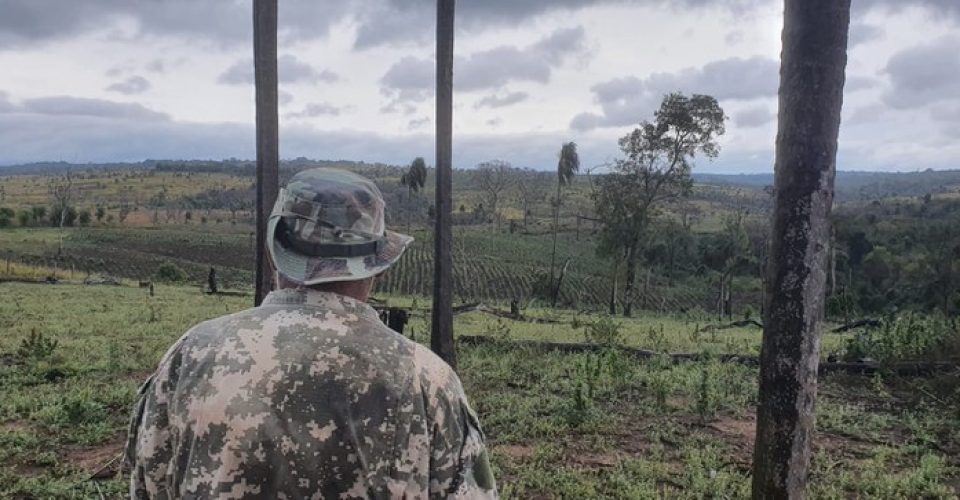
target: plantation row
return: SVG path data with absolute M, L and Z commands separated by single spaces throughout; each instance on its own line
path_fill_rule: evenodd
M 56 231 L 26 229 L 10 240 L 5 253 L 20 263 L 59 270 L 58 277 L 79 280 L 87 273 L 138 280 L 158 280 L 157 271 L 165 262 L 183 270 L 185 283 L 205 285 L 210 267 L 215 267 L 221 286 L 230 288 L 247 287 L 253 282 L 254 242 L 247 232 L 210 232 L 193 229 L 172 230 L 88 228 L 68 230 L 62 255 L 57 257 L 58 249 Z M 508 303 L 516 298 L 524 305 L 533 300 L 538 281 L 543 285 L 550 269 L 552 240 L 549 235 L 514 235 L 483 231 L 459 231 L 455 234 L 454 257 L 454 298 L 457 303 L 488 302 Z M 596 257 L 590 243 L 576 241 L 571 234 L 561 235 L 557 250 L 557 272 L 569 260 L 557 304 L 565 307 L 602 310 L 607 308 L 613 283 L 609 275 L 609 263 Z M 661 311 L 712 310 L 716 293 L 702 282 L 672 282 L 654 274 L 649 282 L 642 272 L 637 281 L 637 308 Z M 433 284 L 433 246 L 429 233 L 415 230 L 416 240 L 398 264 L 380 280 L 377 290 L 384 293 L 430 297 Z
M 461 303 L 482 302 L 507 302 L 516 299 L 525 304 L 534 298 L 534 289 L 538 276 L 549 271 L 548 266 L 522 264 L 498 258 L 483 257 L 462 252 L 454 254 L 454 295 Z M 377 291 L 393 294 L 431 296 L 433 283 L 433 250 L 427 245 L 413 245 L 403 256 L 397 266 L 389 271 L 377 284 Z M 559 296 L 559 304 L 568 307 L 591 309 L 604 309 L 609 301 L 612 283 L 608 277 L 592 275 L 577 268 L 576 264 L 570 263 Z M 668 311 L 691 309 L 698 307 L 706 308 L 710 298 L 697 291 L 675 287 L 669 288 L 657 286 L 648 288 L 646 295 L 641 287 L 637 292 L 637 302 L 644 308 Z

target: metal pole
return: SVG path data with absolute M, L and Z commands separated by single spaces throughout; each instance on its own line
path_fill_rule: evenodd
M 255 84 L 256 94 L 256 143 L 257 165 L 256 176 L 257 180 L 256 215 L 256 281 L 255 306 L 260 304 L 273 285 L 273 274 L 266 248 L 267 237 L 266 232 L 268 218 L 278 194 L 278 171 L 279 155 L 277 49 L 277 0 L 254 0 L 253 7 Z
M 454 20 L 455 0 L 438 0 L 437 4 L 436 73 L 436 198 L 434 277 L 431 334 L 431 349 L 452 367 L 456 369 L 456 354 L 453 337 L 452 293 L 453 279 L 451 207 L 452 175 L 452 115 Z
M 757 431 L 753 465 L 753 499 L 805 498 L 814 429 L 817 378 L 830 234 L 829 216 L 833 201 L 837 146 L 847 57 L 846 52 L 851 0 L 785 0 L 775 170 L 775 206 L 773 216 L 771 253 L 767 273 L 766 313 L 761 354 L 759 403 L 757 414 Z

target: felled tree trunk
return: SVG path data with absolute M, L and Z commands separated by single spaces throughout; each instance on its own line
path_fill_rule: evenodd
M 761 356 L 759 403 L 757 414 L 757 431 L 753 465 L 753 499 L 805 498 L 814 429 L 816 392 L 830 230 L 829 214 L 832 206 L 836 156 L 844 85 L 850 0 L 785 0 L 779 99 L 779 115 L 775 168 L 775 207 L 773 216 L 771 256 L 768 271 L 769 286 Z

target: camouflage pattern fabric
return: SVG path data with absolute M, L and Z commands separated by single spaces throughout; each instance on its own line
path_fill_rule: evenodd
M 286 289 L 270 293 L 261 307 L 205 322 L 191 329 L 167 352 L 154 375 L 143 386 L 131 425 L 126 457 L 132 470 L 131 497 L 139 499 L 199 498 L 245 499 L 368 498 L 497 498 L 497 494 L 485 447 L 485 438 L 454 371 L 430 351 L 385 327 L 371 306 L 341 295 L 304 289 Z
M 349 171 L 327 168 L 318 168 L 301 171 L 294 175 L 279 195 L 268 222 L 269 248 L 272 260 L 280 273 L 294 282 L 308 285 L 334 281 L 357 280 L 381 273 L 397 261 L 413 238 L 386 229 L 384 211 L 385 204 L 381 192 L 372 181 Z M 363 255 L 350 257 L 310 255 L 283 243 L 291 238 L 306 245 L 351 246 L 378 243 L 377 251 Z

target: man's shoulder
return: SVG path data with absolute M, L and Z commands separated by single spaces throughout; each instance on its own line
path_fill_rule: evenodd
M 414 345 L 412 354 L 415 374 L 421 388 L 430 399 L 442 398 L 447 399 L 465 399 L 464 392 L 459 378 L 454 370 L 444 361 L 429 349 L 421 344 L 410 341 Z

